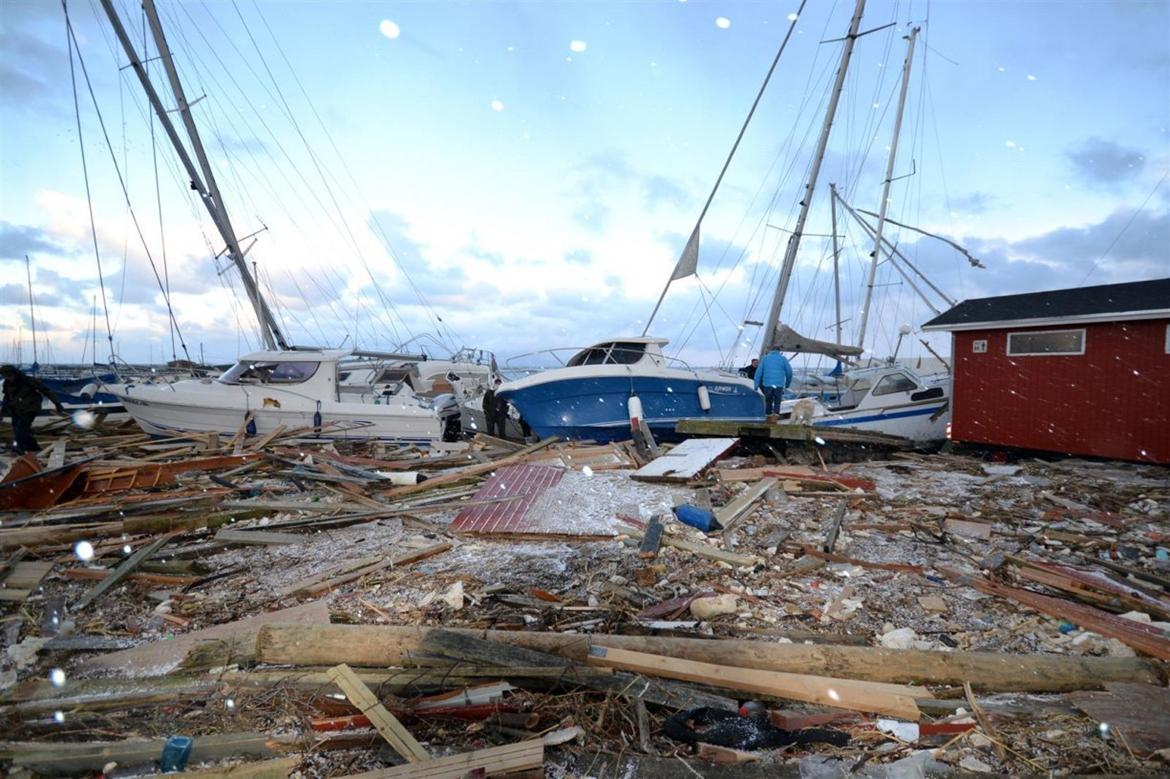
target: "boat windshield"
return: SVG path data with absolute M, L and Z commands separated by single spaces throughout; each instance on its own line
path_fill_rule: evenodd
M 614 342 L 599 345 L 583 351 L 574 356 L 566 365 L 572 367 L 586 365 L 625 364 L 635 364 L 643 357 L 646 347 L 646 343 L 628 342 Z
M 917 383 L 906 374 L 899 372 L 884 376 L 875 386 L 872 394 L 876 396 L 890 394 L 900 392 L 911 392 L 918 389 Z
M 303 383 L 314 376 L 321 363 L 312 362 L 241 361 L 220 376 L 218 381 L 227 384 L 251 383 L 258 384 L 292 384 Z

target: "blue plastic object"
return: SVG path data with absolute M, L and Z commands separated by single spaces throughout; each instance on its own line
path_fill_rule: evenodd
M 673 512 L 679 521 L 707 533 L 722 529 L 719 523 L 712 512 L 687 504 L 673 507 Z
M 160 760 L 160 771 L 164 773 L 183 771 L 188 763 L 193 744 L 193 738 L 185 736 L 171 736 L 165 743 Z

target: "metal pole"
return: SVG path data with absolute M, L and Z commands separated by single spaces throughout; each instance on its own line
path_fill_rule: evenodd
M 903 67 L 902 80 L 891 148 L 888 160 L 879 212 L 878 223 L 875 230 L 874 248 L 872 253 L 865 297 L 862 310 L 857 345 L 864 348 L 864 340 L 878 262 L 881 253 L 882 237 L 889 201 L 889 197 L 908 88 L 911 67 L 916 38 L 920 28 L 914 26 L 910 32 L 906 56 Z
M 831 196 L 830 200 L 831 208 L 831 220 L 833 255 L 834 285 L 836 328 L 836 344 L 842 344 L 842 324 L 840 290 L 838 233 L 836 204 L 838 196 L 835 184 L 830 183 Z
M 795 262 L 820 170 L 825 154 L 832 126 L 865 6 L 865 0 L 857 0 L 841 57 L 826 116 L 821 132 L 811 171 L 806 186 L 795 228 L 789 238 L 765 328 L 762 347 L 762 352 L 768 351 L 775 337 L 775 330 Z
M 30 314 L 30 323 L 32 330 L 33 360 L 34 372 L 35 374 L 35 368 L 38 364 L 38 357 L 33 295 L 31 278 L 30 259 L 26 253 L 26 275 L 28 287 L 28 295 Z
M 248 295 L 256 312 L 263 340 L 269 348 L 287 348 L 287 344 L 248 270 L 216 187 L 186 101 L 152 2 L 148 0 L 144 2 L 150 24 L 188 132 L 196 149 L 208 181 L 206 185 L 182 142 L 129 37 L 111 0 L 100 1 L 120 42 L 130 59 L 130 63 L 191 181 L 227 246 L 229 255 L 237 267 Z

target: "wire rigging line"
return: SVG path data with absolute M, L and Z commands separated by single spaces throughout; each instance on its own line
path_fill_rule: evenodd
M 96 228 L 96 221 L 93 208 L 91 190 L 83 136 L 74 64 L 75 39 L 69 14 L 67 0 L 61 0 L 65 17 L 72 92 L 79 143 L 79 148 L 81 152 L 83 173 L 93 245 L 99 273 L 99 284 L 101 292 L 111 361 L 114 353 L 113 340 L 104 281 L 99 245 Z M 80 51 L 77 51 L 77 58 L 81 57 Z M 95 353 L 94 360 L 98 359 Z
M 257 15 L 271 38 L 277 52 L 281 57 L 310 110 L 316 119 L 342 168 L 352 184 L 357 197 L 367 212 L 372 213 L 373 209 L 361 188 L 308 93 L 258 4 L 252 3 Z M 439 330 L 445 331 L 451 342 L 449 346 L 453 348 L 457 339 L 452 331 L 435 311 L 421 291 L 414 283 L 409 273 L 398 259 L 389 237 L 377 219 L 372 219 L 373 228 L 382 239 L 384 245 L 402 272 L 416 295 Z
M 66 9 L 66 25 L 70 40 L 71 51 L 77 48 L 77 58 L 108 150 L 131 218 L 167 307 L 168 315 L 178 334 L 183 351 L 189 361 L 190 357 L 175 318 L 169 295 L 164 286 L 156 264 L 132 204 L 126 182 L 112 145 L 84 60 L 77 45 L 73 28 L 68 16 L 67 6 L 63 0 L 63 5 Z M 91 200 L 90 204 L 91 222 L 96 252 L 97 240 Z M 80 117 L 75 91 L 75 108 L 78 118 L 78 125 L 80 129 Z M 90 198 L 88 182 L 88 172 L 86 172 L 87 199 Z M 109 337 L 112 351 L 113 345 L 111 330 Z M 99 264 L 99 277 L 102 272 Z M 104 296 L 104 282 L 102 287 Z

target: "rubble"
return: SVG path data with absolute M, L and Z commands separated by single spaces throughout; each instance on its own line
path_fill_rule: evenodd
M 880 458 L 838 464 L 828 443 L 812 467 L 745 452 L 734 438 L 662 449 L 661 461 L 645 462 L 647 447 L 540 442 L 529 446 L 483 436 L 433 451 L 359 441 L 319 442 L 287 430 L 260 439 L 199 437 L 159 440 L 104 423 L 58 436 L 38 457 L 8 458 L 0 498 L 0 712 L 7 724 L 0 765 L 9 775 L 139 775 L 156 771 L 172 735 L 192 739 L 184 773 L 200 776 L 448 776 L 537 772 L 552 776 L 815 776 L 1159 772 L 1170 744 L 1165 701 L 1170 642 L 1170 572 L 1165 561 L 1170 482 L 1165 468 L 1078 460 L 987 462 L 967 455 L 880 450 Z M 705 531 L 679 520 L 672 509 L 685 505 L 710 515 Z

